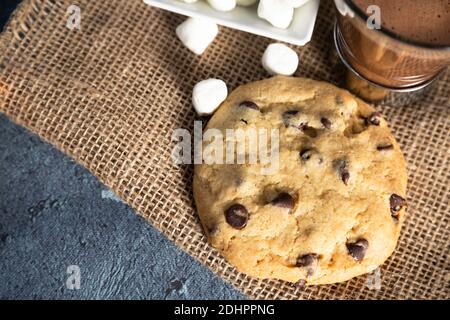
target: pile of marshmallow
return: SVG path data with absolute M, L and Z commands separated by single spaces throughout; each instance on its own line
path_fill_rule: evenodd
M 176 28 L 176 34 L 183 44 L 190 50 L 198 55 L 203 53 L 218 34 L 218 27 L 215 23 L 208 19 L 190 17 Z M 192 98 L 194 107 L 197 113 L 201 116 L 211 115 L 228 96 L 228 92 L 226 83 L 219 79 L 208 79 L 199 82 L 194 86 Z M 289 76 L 295 73 L 298 67 L 299 61 L 297 53 L 286 45 L 279 43 L 271 43 L 266 49 L 262 57 L 262 67 L 271 75 L 282 75 Z M 275 12 L 282 12 L 280 8 L 290 2 L 289 8 L 293 10 L 293 6 L 302 4 L 309 0 L 260 0 L 257 13 L 261 16 L 272 14 Z M 253 5 L 257 0 L 207 0 L 215 9 L 224 11 L 233 9 L 237 4 L 246 5 Z M 182 1 L 191 3 L 198 0 L 182 0 Z
M 213 9 L 220 11 L 232 11 L 237 5 L 244 6 L 251 6 L 259 1 L 257 12 L 259 17 L 266 20 L 275 27 L 284 29 L 288 28 L 292 21 L 295 9 L 305 4 L 308 0 L 206 0 Z M 188 3 L 193 3 L 198 0 L 179 0 Z

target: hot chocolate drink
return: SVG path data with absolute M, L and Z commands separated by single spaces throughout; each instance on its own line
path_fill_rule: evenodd
M 358 74 L 369 81 L 387 88 L 400 89 L 417 88 L 429 82 L 439 74 L 450 62 L 450 0 L 336 0 L 338 27 L 335 34 L 338 50 L 345 62 Z M 381 29 L 371 28 L 367 21 L 374 11 L 366 11 L 372 4 L 380 7 Z M 346 10 L 342 10 L 343 5 Z

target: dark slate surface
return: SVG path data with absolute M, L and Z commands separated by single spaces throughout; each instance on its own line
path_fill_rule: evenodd
M 177 247 L 120 201 L 111 192 L 86 170 L 48 144 L 8 120 L 4 115 L 0 115 L 0 299 L 199 299 L 244 299 L 245 297 Z M 80 290 L 69 290 L 66 283 L 70 276 L 66 268 L 74 264 L 80 268 Z M 0 28 L 17 1 L 1 0 L 0 9 Z

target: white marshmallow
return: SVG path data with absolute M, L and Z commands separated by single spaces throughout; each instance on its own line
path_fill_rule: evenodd
M 341 15 L 345 16 L 348 15 L 353 18 L 354 17 L 354 13 L 347 5 L 344 0 L 335 0 L 335 3 L 336 7 Z
M 237 4 L 237 5 L 244 6 L 250 6 L 257 2 L 259 0 L 236 0 Z
M 297 8 L 305 4 L 305 3 L 309 1 L 310 0 L 288 0 L 288 1 L 292 7 Z
M 266 20 L 271 23 L 275 27 L 285 29 L 289 26 L 293 18 L 294 8 L 289 4 L 288 0 L 260 0 L 258 7 L 258 16 Z
M 233 10 L 236 6 L 236 0 L 207 0 L 210 5 L 210 6 L 219 11 L 229 11 Z
M 265 51 L 262 58 L 262 64 L 264 68 L 269 74 L 274 75 L 284 75 L 289 76 L 293 74 L 296 70 L 299 63 L 299 59 L 297 53 L 293 50 L 285 45 L 280 43 L 273 43 L 268 46 Z
M 217 79 L 208 79 L 199 82 L 194 86 L 193 90 L 192 99 L 194 108 L 199 115 L 209 115 L 213 113 L 227 97 L 228 93 L 227 87 L 224 81 Z
M 182 23 L 176 28 L 176 33 L 178 37 L 181 41 L 187 48 L 193 52 L 198 55 L 202 54 L 218 34 L 218 26 L 214 23 L 209 20 L 200 18 L 194 18 L 190 17 Z
M 198 0 L 178 0 L 186 3 L 193 3 L 197 1 Z

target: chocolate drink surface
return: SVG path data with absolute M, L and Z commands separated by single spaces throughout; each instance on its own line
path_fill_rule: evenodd
M 422 43 L 434 45 L 450 45 L 450 0 L 354 0 L 354 2 L 364 13 L 370 5 L 377 5 L 380 9 L 381 22 L 383 27 L 403 38 Z

